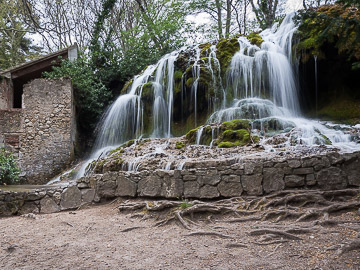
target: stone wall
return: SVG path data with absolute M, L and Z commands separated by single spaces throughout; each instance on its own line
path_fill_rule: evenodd
M 4 77 L 0 76 L 0 110 L 12 108 L 13 96 L 13 92 L 9 90 L 12 89 L 12 84 L 11 80 Z
M 45 182 L 50 178 L 59 173 L 70 163 L 73 157 L 76 134 L 75 111 L 73 103 L 73 94 L 71 81 L 67 79 L 54 80 L 36 79 L 24 86 L 22 109 L 12 109 L 0 110 L 0 147 L 4 147 L 8 148 L 18 155 L 18 160 L 19 166 L 22 172 L 21 176 L 25 179 L 27 183 L 36 184 L 41 184 Z
M 360 152 L 344 154 L 333 152 L 322 155 L 287 159 L 283 158 L 265 159 L 260 158 L 230 159 L 211 161 L 192 162 L 185 164 L 186 169 L 170 171 L 162 170 L 134 172 L 109 172 L 95 176 L 97 184 L 97 195 L 101 198 L 107 198 L 119 196 L 142 197 L 189 198 L 211 199 L 244 195 L 254 195 L 258 196 L 286 189 L 292 189 L 297 188 L 330 190 L 331 189 L 344 189 L 348 187 L 360 187 Z M 80 182 L 86 183 L 92 178 L 82 178 Z
M 59 172 L 70 162 L 73 156 L 76 132 L 74 105 L 73 107 L 72 85 L 70 80 L 52 80 L 36 79 L 24 86 L 23 101 L 23 108 L 24 114 L 23 118 L 24 124 L 23 128 L 24 132 L 21 138 L 20 161 L 21 168 L 28 183 L 36 183 L 38 184 Z
M 282 158 L 266 159 L 256 158 L 216 160 L 186 163 L 186 169 L 170 171 L 162 170 L 134 172 L 108 172 L 101 175 L 95 175 L 78 179 L 75 185 L 59 186 L 49 186 L 44 190 L 36 190 L 25 192 L 0 191 L 0 215 L 18 214 L 31 212 L 40 213 L 47 213 L 76 208 L 85 203 L 98 202 L 102 199 L 111 199 L 117 197 L 169 198 L 174 199 L 189 198 L 210 199 L 234 197 L 246 195 L 259 196 L 287 189 L 308 189 L 329 190 L 344 189 L 352 187 L 360 187 L 360 152 L 343 154 L 333 153 L 288 159 Z

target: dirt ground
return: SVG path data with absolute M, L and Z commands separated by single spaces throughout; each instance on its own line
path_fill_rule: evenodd
M 192 230 L 188 230 L 175 221 L 160 227 L 153 226 L 159 221 L 154 218 L 146 218 L 147 214 L 134 215 L 134 212 L 123 213 L 117 209 L 118 202 L 89 206 L 79 210 L 43 215 L 0 218 L 0 269 L 360 269 L 360 251 L 357 249 L 340 254 L 339 248 L 354 240 L 359 239 L 356 225 L 360 219 L 357 211 L 340 214 L 335 217 L 339 220 L 347 220 L 346 226 L 340 225 L 327 229 L 299 235 L 297 240 L 287 239 L 264 243 L 259 241 L 259 237 L 249 232 L 262 228 L 280 228 L 294 224 L 288 220 L 275 223 L 271 221 L 252 221 L 237 223 L 227 223 L 227 216 L 209 218 L 199 217 L 192 225 Z M 191 235 L 191 233 L 200 231 L 202 235 Z M 203 232 L 216 232 L 212 235 L 207 235 Z

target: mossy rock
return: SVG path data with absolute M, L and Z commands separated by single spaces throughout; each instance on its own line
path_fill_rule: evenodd
M 194 78 L 190 77 L 192 78 L 188 78 L 186 82 L 186 87 L 191 88 L 194 82 Z
M 174 77 L 175 83 L 179 81 L 181 82 L 181 81 L 183 74 L 180 70 L 178 70 L 174 73 Z
M 207 53 L 207 52 L 210 48 L 212 44 L 210 43 L 206 43 L 199 45 L 200 50 L 201 48 L 200 56 L 202 57 L 206 57 Z
M 142 93 L 141 97 L 143 101 L 152 101 L 154 97 L 153 98 L 154 93 L 153 89 L 152 82 L 147 82 L 149 83 L 145 83 L 142 88 Z
M 239 39 L 234 38 L 232 39 L 224 39 L 220 40 L 216 47 L 217 47 L 217 57 L 220 63 L 221 68 L 222 72 L 222 77 L 224 77 L 226 71 L 232 59 L 236 52 L 240 51 L 240 46 L 238 40 Z
M 196 141 L 197 132 L 199 129 L 199 127 L 196 128 L 191 130 L 186 134 L 186 139 L 189 143 L 194 144 Z
M 185 143 L 180 141 L 177 141 L 176 144 L 176 149 L 181 149 L 185 147 Z
M 264 41 L 261 36 L 257 33 L 253 32 L 255 33 L 250 33 L 250 34 L 246 36 L 248 40 L 249 40 L 252 45 L 255 45 L 259 47 L 260 48 L 262 43 L 264 42 Z
M 120 94 L 124 94 L 128 92 L 128 90 L 132 84 L 133 82 L 133 80 L 131 80 L 127 82 L 124 86 L 120 92 Z
M 249 120 L 241 119 L 237 119 L 222 123 L 220 129 L 224 131 L 227 130 L 238 130 L 243 129 L 247 130 L 251 129 L 251 125 Z

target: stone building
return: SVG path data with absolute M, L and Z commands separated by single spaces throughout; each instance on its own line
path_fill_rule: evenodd
M 51 71 L 51 67 L 62 59 L 77 59 L 77 45 L 68 48 L 10 69 L 0 72 L 0 147 L 4 147 L 10 150 L 18 156 L 18 163 L 22 172 L 21 175 L 28 184 L 41 184 L 60 172 L 73 160 L 76 132 L 75 113 L 72 84 L 70 79 L 62 79 L 56 80 L 40 79 L 43 71 Z

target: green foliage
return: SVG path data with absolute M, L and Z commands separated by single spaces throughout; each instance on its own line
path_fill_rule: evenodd
M 186 209 L 193 206 L 193 204 L 186 201 L 182 201 L 181 205 L 180 203 L 180 208 L 182 209 Z
M 0 184 L 18 184 L 20 180 L 19 181 L 19 177 L 20 170 L 17 165 L 14 156 L 3 148 L 0 148 Z
M 20 0 L 16 0 L 14 1 L 0 1 L 0 69 L 6 69 L 15 66 L 28 60 L 32 59 L 40 54 L 42 49 L 32 44 L 32 40 L 26 36 L 30 30 L 24 22 L 24 15 L 21 6 Z
M 327 44 L 333 44 L 338 50 L 340 55 L 342 53 L 348 55 L 349 61 L 353 62 L 353 67 L 354 69 L 359 67 L 360 59 L 360 11 L 351 7 L 345 8 L 341 5 L 329 5 L 325 6 L 322 6 L 316 9 L 313 9 L 301 12 L 297 19 L 300 24 L 299 28 L 301 40 L 297 47 L 297 49 L 300 53 L 305 50 L 307 52 L 320 57 L 324 57 L 323 47 Z M 305 61 L 310 57 L 306 54 L 302 56 Z
M 46 78 L 54 79 L 64 77 L 72 79 L 78 123 L 80 130 L 86 133 L 92 132 L 101 116 L 104 109 L 110 102 L 112 95 L 110 91 L 99 78 L 91 66 L 86 56 L 82 55 L 76 60 L 72 62 L 65 60 L 62 61 L 60 66 L 54 66 L 52 72 L 48 72 L 43 74 Z
M 185 147 L 185 143 L 180 141 L 177 141 L 176 143 L 176 147 L 177 149 L 181 149 Z

